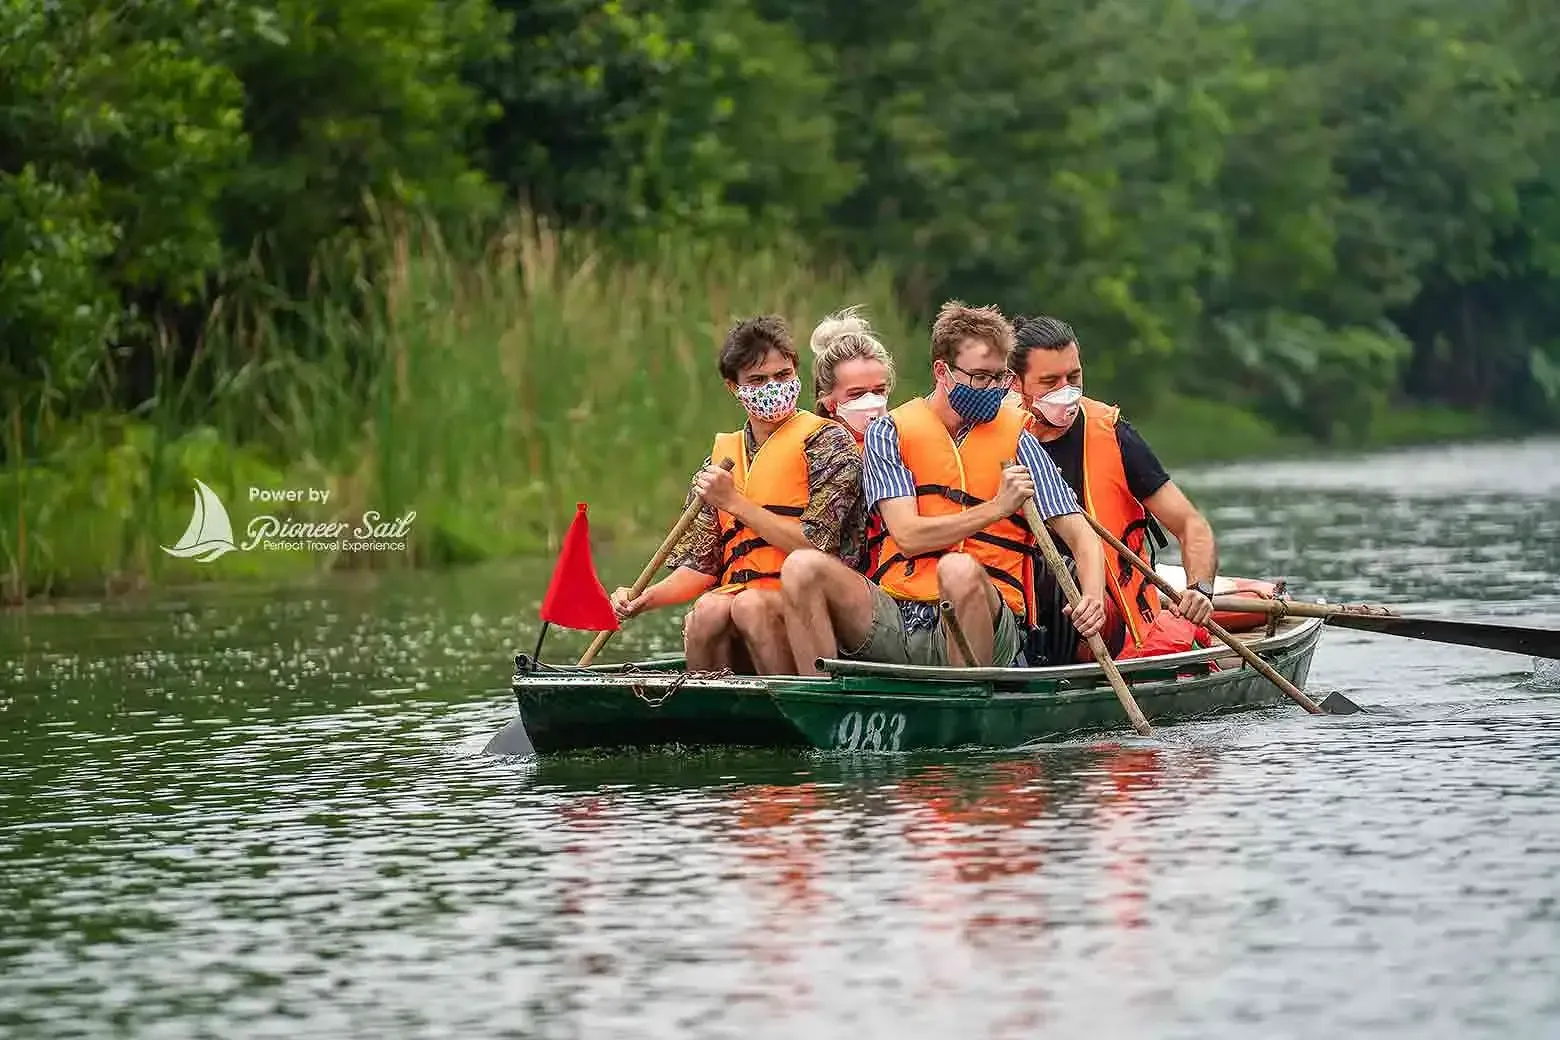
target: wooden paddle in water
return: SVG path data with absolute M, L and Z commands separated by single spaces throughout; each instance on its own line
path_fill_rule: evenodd
M 1081 595 L 1032 499 L 1024 502 L 1023 512 L 1053 576 L 1062 590 L 1069 606 L 1075 609 Z M 1088 639 L 1089 646 L 1133 726 L 1140 735 L 1153 736 L 1153 730 L 1126 684 L 1101 636 L 1097 633 Z M 1010 461 L 1004 463 L 1005 468 L 1014 464 Z
M 692 524 L 699 513 L 706 505 L 696 494 L 647 564 L 630 590 L 632 598 L 639 596 L 650 583 L 655 573 L 664 563 L 668 555 Z M 589 665 L 611 637 L 613 630 L 600 632 L 577 662 L 580 667 Z M 735 467 L 735 461 L 728 457 L 722 459 L 719 464 L 721 469 L 729 471 Z
M 1560 629 L 1522 626 L 1446 618 L 1401 615 L 1385 607 L 1370 605 L 1323 604 L 1281 599 L 1272 600 L 1238 596 L 1215 596 L 1214 605 L 1217 610 L 1262 614 L 1274 617 L 1299 616 L 1324 618 L 1329 625 L 1404 637 L 1495 650 L 1541 658 L 1560 658 Z
M 1341 694 L 1335 693 L 1326 698 L 1321 707 L 1258 655 L 1247 645 L 1211 618 L 1203 626 L 1292 700 L 1310 713 L 1350 714 L 1364 710 Z M 1125 558 L 1157 588 L 1173 601 L 1179 600 L 1180 593 L 1164 578 L 1091 515 L 1084 513 L 1090 524 L 1102 539 Z

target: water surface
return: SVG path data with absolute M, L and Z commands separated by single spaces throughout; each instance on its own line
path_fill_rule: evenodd
M 66 604 L 0 616 L 0 1034 L 9 1037 L 1036 1037 L 1550 1037 L 1560 1033 L 1560 675 L 1509 655 L 1331 630 L 1311 671 L 1314 696 L 1338 688 L 1376 713 L 1318 720 L 1287 708 L 1026 752 L 868 757 L 756 754 L 564 760 L 531 767 L 481 758 L 479 747 L 513 712 L 506 688 L 512 654 L 534 639 L 536 602 L 551 560 L 453 573 L 341 578 L 295 589 L 189 590 L 101 606 Z M 1182 474 L 1219 531 L 1226 572 L 1288 577 L 1296 595 L 1380 601 L 1415 610 L 1560 622 L 1560 443 L 1550 440 Z M 675 616 L 624 632 L 607 657 L 675 646 Z M 608 583 L 631 579 L 643 561 L 629 552 L 599 560 Z M 585 636 L 549 641 L 550 655 L 577 654 Z

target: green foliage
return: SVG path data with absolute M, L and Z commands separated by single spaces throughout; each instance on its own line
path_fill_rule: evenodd
M 508 50 L 474 65 L 473 76 L 501 113 L 486 131 L 488 171 L 530 205 L 570 221 L 584 220 L 618 233 L 675 228 L 706 233 L 761 226 L 765 232 L 817 224 L 854 181 L 851 169 L 835 160 L 835 122 L 826 102 L 830 85 L 790 26 L 758 17 L 745 0 L 694 0 L 685 4 L 624 3 L 619 0 L 497 0 L 514 22 Z
M 735 418 L 705 364 L 724 323 L 746 311 L 782 309 L 803 333 L 825 312 L 867 297 L 905 357 L 904 388 L 924 386 L 924 321 L 948 297 L 1067 318 L 1080 332 L 1092 392 L 1116 399 L 1189 452 L 1203 424 L 1263 450 L 1457 432 L 1481 409 L 1534 427 L 1560 421 L 1560 8 L 1527 0 L 1251 0 L 1241 3 L 1028 0 L 360 0 L 148 0 L 131 6 L 0 0 L 0 527 L 10 585 L 34 588 L 49 575 L 157 570 L 150 533 L 185 496 L 193 469 L 261 467 L 338 488 L 343 502 L 418 505 L 420 558 L 460 559 L 544 542 L 571 498 L 608 488 L 618 532 L 658 527 L 713 427 Z M 82 546 L 88 562 L 68 567 L 60 548 Z
M 37 591 L 56 581 L 72 585 L 126 568 L 194 578 L 308 568 L 308 558 L 266 552 L 234 553 L 209 566 L 165 559 L 157 546 L 171 545 L 188 518 L 193 479 L 205 481 L 227 502 L 237 532 L 254 511 L 242 509 L 250 487 L 330 488 L 332 518 L 355 520 L 371 508 L 388 517 L 416 510 L 410 553 L 335 562 L 396 564 L 466 560 L 556 547 L 578 501 L 591 502 L 597 536 L 633 536 L 666 528 L 715 432 L 740 426 L 743 412 L 715 373 L 715 349 L 726 329 L 742 316 L 769 310 L 784 315 L 803 339 L 819 316 L 844 301 L 862 304 L 889 344 L 914 342 L 884 272 L 807 271 L 807 250 L 791 238 L 763 251 L 735 250 L 717 243 L 672 243 L 628 257 L 584 234 L 558 234 L 518 217 L 490 243 L 484 263 L 464 263 L 448 252 L 432 220 L 387 221 L 372 228 L 374 252 L 394 258 L 379 277 L 352 279 L 360 295 L 322 293 L 303 316 L 299 349 L 310 361 L 248 369 L 216 382 L 242 389 L 202 399 L 171 438 L 154 424 L 102 418 L 61 430 L 41 466 L 0 474 L 0 580 Z M 207 347 L 217 358 L 278 349 L 270 329 L 217 321 L 203 331 Z M 223 428 L 277 443 L 271 451 L 227 443 Z M 904 351 L 901 364 L 912 369 L 919 349 Z M 270 424 L 284 436 L 254 436 Z
M 1231 396 L 1255 405 L 1260 412 L 1285 428 L 1299 430 L 1324 443 L 1363 439 L 1387 405 L 1391 391 L 1412 347 L 1393 327 L 1328 329 L 1319 319 L 1272 311 L 1262 314 L 1221 319 L 1206 344 L 1201 372 L 1218 374 L 1202 383 L 1203 392 L 1222 387 Z
M 19 168 L 0 168 L 0 214 L 6 229 L 0 278 L 0 369 L 10 406 L 30 409 L 81 393 L 85 379 L 126 327 L 145 317 L 135 302 L 149 295 L 181 301 L 201 291 L 205 272 L 221 261 L 220 230 L 211 210 L 222 184 L 243 157 L 238 85 L 229 71 L 203 60 L 187 42 L 165 33 L 198 5 L 167 0 L 123 18 L 107 7 L 76 0 L 47 5 L 8 0 L 0 8 L 0 155 L 27 157 Z
M 229 246 L 239 258 L 261 241 L 274 265 L 302 269 L 315 260 L 322 246 L 342 233 L 366 227 L 365 199 L 429 209 L 447 219 L 464 219 L 490 210 L 492 195 L 466 155 L 472 133 L 484 115 L 481 97 L 460 76 L 464 68 L 502 53 L 504 23 L 484 0 L 280 0 L 266 8 L 243 7 L 222 34 L 216 52 L 244 85 L 244 127 L 251 145 L 251 158 L 226 188 L 223 211 Z

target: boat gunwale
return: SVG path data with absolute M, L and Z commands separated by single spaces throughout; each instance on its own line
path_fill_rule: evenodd
M 825 675 L 704 675 L 678 670 L 666 660 L 594 666 L 547 666 L 538 671 L 516 672 L 510 686 L 517 695 L 526 690 L 581 688 L 699 689 L 736 695 L 902 699 L 913 702 L 934 698 L 973 700 L 1042 697 L 1070 699 L 1111 694 L 1100 665 L 1091 663 L 1033 668 L 886 665 L 824 658 Z M 1131 686 L 1143 689 L 1204 679 L 1226 678 L 1250 668 L 1245 662 L 1196 675 L 1172 674 L 1235 656 L 1221 642 L 1213 647 L 1118 662 L 1118 668 Z M 1304 617 L 1288 629 L 1246 644 L 1263 656 L 1285 655 L 1297 650 L 1314 650 L 1326 619 Z M 925 688 L 867 692 L 843 689 L 841 679 L 875 679 L 922 683 Z
M 1105 678 L 1099 663 L 1087 662 L 1067 665 L 1036 667 L 985 667 L 894 665 L 823 657 L 818 664 L 831 676 L 872 677 L 956 681 L 1026 682 L 1042 679 L 1048 681 Z M 1234 652 L 1220 641 L 1213 646 L 1163 655 L 1115 660 L 1117 670 L 1124 676 L 1137 672 L 1174 670 L 1233 656 Z M 1255 653 L 1281 653 L 1302 642 L 1326 621 L 1322 618 L 1306 617 L 1288 630 L 1245 643 Z
M 847 661 L 840 658 L 820 658 L 825 675 L 696 675 L 676 667 L 677 657 L 670 660 L 629 661 L 619 664 L 592 664 L 588 666 L 545 666 L 539 670 L 516 670 L 511 688 L 531 686 L 660 686 L 664 684 L 719 686 L 737 691 L 771 692 L 775 684 L 832 685 L 840 678 L 889 678 L 955 684 L 1070 683 L 1077 680 L 1104 680 L 1104 671 L 1096 663 L 1054 664 L 1042 667 L 964 667 L 947 664 L 885 664 L 874 661 Z M 1235 654 L 1220 641 L 1213 646 L 1115 662 L 1123 677 L 1141 672 L 1165 672 L 1210 663 Z M 1327 621 L 1321 617 L 1301 617 L 1291 629 L 1245 643 L 1259 656 L 1285 652 L 1315 636 Z

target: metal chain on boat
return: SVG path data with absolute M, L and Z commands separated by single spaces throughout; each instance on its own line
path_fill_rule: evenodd
M 728 667 L 717 670 L 701 671 L 681 671 L 658 696 L 647 695 L 642 685 L 638 683 L 631 684 L 630 688 L 634 694 L 651 708 L 658 708 L 679 690 L 689 679 L 717 679 L 731 677 L 735 674 Z M 619 674 L 664 676 L 667 672 L 659 669 L 643 668 L 630 664 L 624 666 Z

